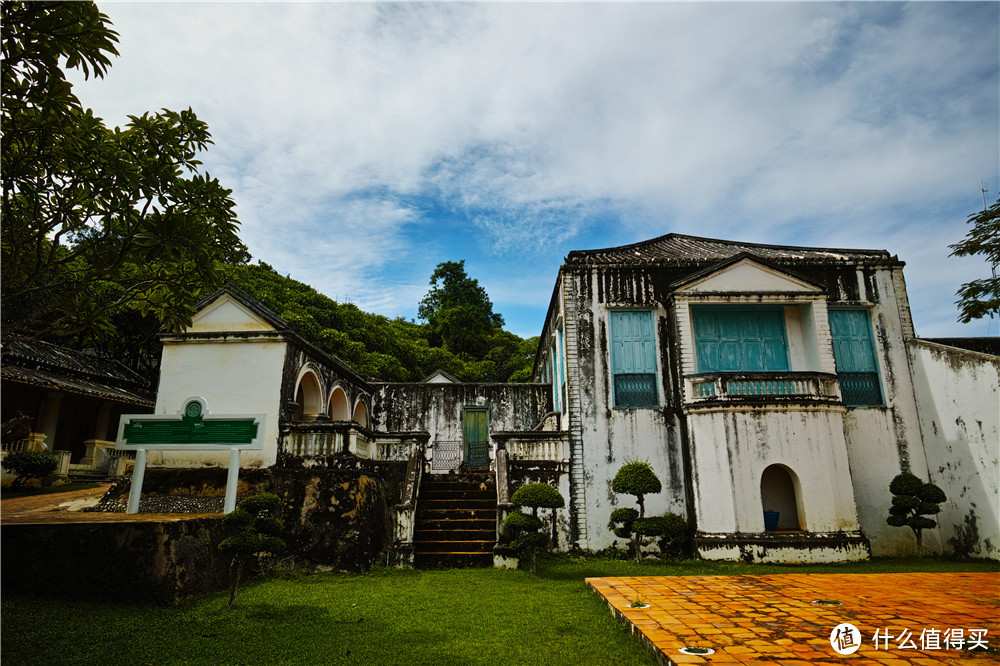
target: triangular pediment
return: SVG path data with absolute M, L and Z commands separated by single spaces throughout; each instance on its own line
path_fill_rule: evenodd
M 718 264 L 693 276 L 676 286 L 676 292 L 681 293 L 794 293 L 813 294 L 822 293 L 822 287 L 810 281 L 747 257 L 741 257 Z
M 274 326 L 240 302 L 228 293 L 221 293 L 216 299 L 202 309 L 193 317 L 191 326 L 186 330 L 190 333 L 211 332 L 262 331 L 272 331 L 276 330 Z

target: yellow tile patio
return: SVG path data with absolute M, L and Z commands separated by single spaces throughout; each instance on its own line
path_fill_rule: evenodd
M 958 663 L 965 665 L 1000 663 L 1000 657 L 959 648 L 958 631 L 965 640 L 974 636 L 992 648 L 1000 648 L 1000 573 L 921 573 L 917 574 L 794 574 L 751 576 L 696 576 L 587 579 L 591 587 L 605 598 L 613 613 L 640 635 L 664 664 L 722 663 L 837 664 L 899 666 Z M 843 622 L 854 625 L 861 633 L 861 645 L 854 654 L 842 655 L 834 651 L 830 639 L 832 630 Z M 698 656 L 679 653 L 680 646 L 714 648 L 715 654 Z M 650 605 L 646 608 L 629 608 L 636 601 Z M 840 605 L 813 603 L 820 601 L 837 601 Z

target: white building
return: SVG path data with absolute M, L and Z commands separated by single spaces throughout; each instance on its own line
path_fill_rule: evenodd
M 979 529 L 980 555 L 1000 559 L 1000 356 L 915 338 L 900 260 L 884 251 L 785 247 L 730 242 L 672 234 L 634 245 L 570 253 L 559 271 L 536 358 L 535 383 L 519 385 L 463 384 L 439 373 L 418 384 L 389 384 L 367 379 L 290 331 L 282 319 L 236 289 L 223 290 L 203 302 L 188 332 L 165 338 L 156 413 L 174 413 L 190 395 L 202 396 L 214 413 L 266 413 L 268 431 L 263 452 L 244 452 L 243 466 L 319 463 L 341 454 L 408 466 L 407 494 L 397 511 L 396 542 L 404 553 L 413 540 L 413 519 L 422 474 L 452 471 L 461 465 L 495 474 L 500 520 L 512 489 L 524 481 L 543 480 L 557 485 L 569 502 L 559 518 L 558 546 L 598 550 L 615 543 L 607 524 L 612 510 L 633 500 L 613 494 L 610 481 L 626 460 L 648 460 L 664 484 L 663 493 L 646 497 L 647 514 L 678 512 L 695 528 L 695 545 L 701 557 L 758 561 L 834 561 L 913 552 L 916 542 L 910 530 L 886 525 L 890 479 L 905 470 L 939 485 L 948 496 L 936 529 L 925 531 L 924 550 L 945 551 L 956 529 L 973 516 Z M 226 463 L 223 455 L 163 453 L 159 464 L 178 467 Z M 765 526 L 764 511 L 777 511 L 777 525 Z

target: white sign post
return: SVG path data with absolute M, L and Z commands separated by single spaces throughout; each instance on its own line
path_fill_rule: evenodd
M 136 459 L 126 513 L 138 513 L 148 450 L 193 451 L 230 451 L 224 508 L 224 514 L 235 510 L 241 450 L 259 450 L 263 448 L 262 439 L 266 415 L 208 415 L 207 401 L 197 396 L 187 399 L 177 415 L 126 414 L 121 417 L 115 449 L 136 451 Z

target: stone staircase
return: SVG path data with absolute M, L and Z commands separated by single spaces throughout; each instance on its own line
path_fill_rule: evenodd
M 478 474 L 450 475 L 425 475 L 421 483 L 414 534 L 414 565 L 418 568 L 441 567 L 491 567 L 493 563 L 493 551 L 496 541 L 496 521 L 497 499 L 495 480 L 489 473 Z

